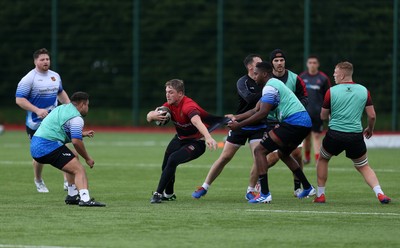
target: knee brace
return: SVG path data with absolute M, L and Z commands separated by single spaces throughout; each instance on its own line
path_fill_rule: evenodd
M 331 154 L 330 154 L 321 146 L 320 153 L 320 157 L 325 158 L 323 159 L 330 160 L 332 156 Z
M 355 167 L 360 167 L 364 166 L 368 164 L 368 157 L 365 157 L 367 158 L 361 160 L 357 159 L 352 159 L 353 162 Z

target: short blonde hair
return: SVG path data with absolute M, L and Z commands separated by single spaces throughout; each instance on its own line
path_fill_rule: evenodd
M 353 66 L 350 62 L 346 61 L 342 62 L 341 62 L 336 65 L 336 69 L 337 68 L 341 70 L 345 73 L 346 76 L 352 76 L 353 72 Z
M 183 80 L 177 79 L 172 79 L 168 81 L 167 81 L 165 85 L 165 87 L 169 86 L 174 89 L 178 92 L 182 92 L 185 93 L 184 83 Z

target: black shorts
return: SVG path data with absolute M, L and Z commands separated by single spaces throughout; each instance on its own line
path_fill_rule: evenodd
M 34 130 L 30 128 L 27 126 L 26 127 L 26 131 L 28 135 L 29 139 L 32 139 L 33 136 L 37 130 Z
M 312 132 L 321 133 L 323 130 L 323 122 L 320 117 L 319 113 L 318 115 L 310 115 L 312 123 L 312 127 L 311 130 Z
M 61 169 L 75 157 L 74 153 L 67 147 L 64 145 L 44 156 L 37 158 L 33 159 L 42 164 L 50 164 L 55 167 L 61 170 Z
M 270 152 L 274 151 L 278 149 L 285 154 L 290 154 L 294 150 L 301 144 L 305 137 L 307 137 L 311 130 L 311 127 L 298 126 L 285 123 L 280 123 L 271 131 L 280 139 L 283 144 L 281 147 L 270 138 L 267 132 L 260 143 L 262 145 Z
M 228 133 L 227 141 L 233 144 L 240 145 L 245 145 L 246 141 L 250 142 L 252 140 L 262 139 L 263 136 L 266 131 L 266 128 L 260 128 L 262 129 L 252 130 L 245 130 L 241 129 L 237 130 L 230 130 Z
M 346 151 L 346 157 L 353 159 L 357 159 L 363 156 L 367 151 L 366 146 L 364 140 L 363 133 L 348 133 L 336 131 L 329 129 L 326 134 L 323 140 L 322 145 L 324 150 L 330 154 L 336 156 L 340 154 L 341 152 Z

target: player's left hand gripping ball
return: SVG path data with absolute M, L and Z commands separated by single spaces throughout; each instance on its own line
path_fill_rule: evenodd
M 164 106 L 163 106 L 156 108 L 156 111 L 163 117 L 162 120 L 159 120 L 155 121 L 155 124 L 159 126 L 163 126 L 167 124 L 170 120 L 171 118 L 171 114 L 169 108 Z

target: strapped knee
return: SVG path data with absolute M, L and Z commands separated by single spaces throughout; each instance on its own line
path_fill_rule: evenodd
M 360 167 L 364 166 L 368 164 L 368 157 L 364 157 L 366 158 L 359 160 L 361 159 L 352 159 L 353 162 L 355 167 Z
M 320 157 L 325 158 L 323 159 L 330 160 L 332 156 L 332 155 L 327 152 L 323 147 L 321 147 L 320 152 Z

